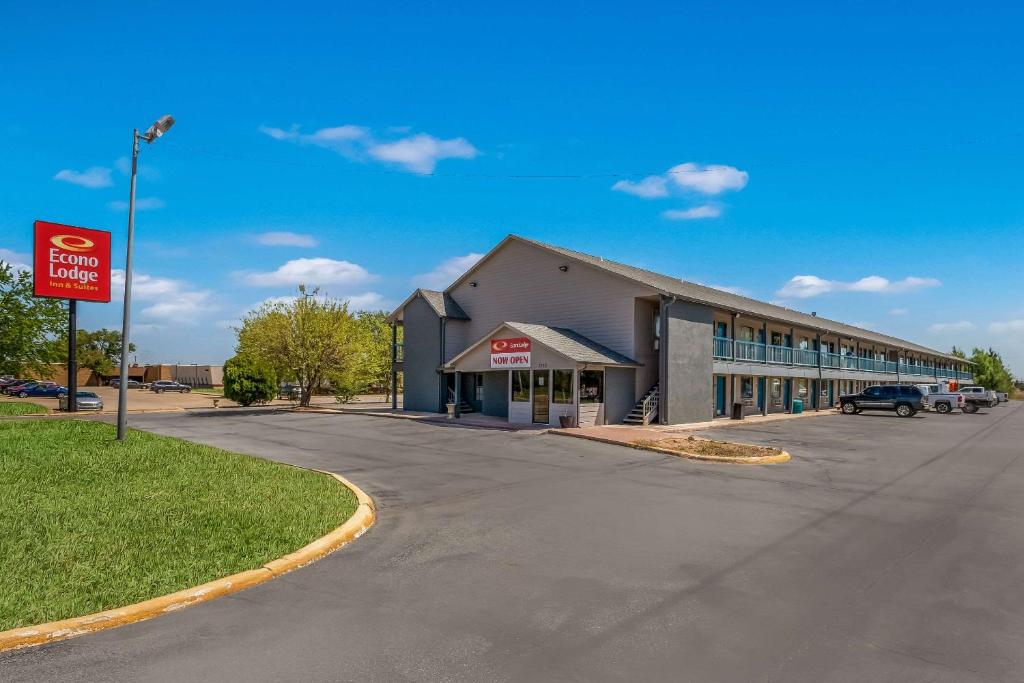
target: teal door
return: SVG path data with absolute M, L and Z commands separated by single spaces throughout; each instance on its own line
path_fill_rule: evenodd
M 789 411 L 791 408 L 791 379 L 786 379 L 783 383 L 783 392 L 784 410 Z
M 829 380 L 828 383 L 828 406 L 826 406 L 830 408 L 835 404 L 834 397 L 834 385 L 833 381 Z
M 811 409 L 818 409 L 818 404 L 820 399 L 818 391 L 818 380 L 811 380 Z
M 726 414 L 726 378 L 723 376 L 715 376 L 715 412 L 716 416 L 722 416 Z
M 764 411 L 766 387 L 766 378 L 762 377 L 758 379 L 758 391 L 757 404 L 758 410 L 762 412 Z

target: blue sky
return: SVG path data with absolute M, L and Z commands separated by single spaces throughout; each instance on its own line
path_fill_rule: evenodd
M 139 361 L 220 362 L 233 351 L 231 326 L 245 310 L 271 297 L 287 296 L 300 278 L 361 307 L 391 308 L 419 284 L 441 286 L 510 231 L 792 306 L 935 346 L 993 345 L 1024 374 L 1024 301 L 1019 272 L 1024 246 L 1021 153 L 1024 149 L 1021 9 L 987 4 L 787 3 L 785 10 L 756 3 L 518 3 L 497 9 L 478 3 L 353 8 L 343 3 L 248 4 L 215 10 L 185 2 L 170 6 L 56 4 L 5 6 L 0 46 L 0 258 L 18 262 L 28 254 L 34 218 L 113 230 L 116 262 L 123 256 L 131 129 L 171 112 L 179 123 L 166 137 L 142 150 L 137 224 L 135 332 Z M 83 304 L 80 317 L 87 327 L 118 325 L 119 306 Z

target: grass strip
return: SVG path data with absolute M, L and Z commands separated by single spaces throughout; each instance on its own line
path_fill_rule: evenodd
M 353 493 L 328 476 L 173 438 L 131 430 L 125 443 L 116 442 L 114 427 L 96 422 L 73 420 L 0 422 L 0 612 L 0 630 L 78 616 L 138 602 L 259 566 L 297 549 L 342 524 L 358 507 Z
M 46 414 L 49 410 L 44 406 L 29 402 L 9 402 L 5 401 L 0 403 L 0 416 L 15 416 L 35 414 Z
M 733 458 L 753 458 L 775 456 L 780 455 L 782 451 L 775 448 L 718 441 L 691 436 L 684 438 L 672 438 L 656 440 L 640 440 L 633 442 L 639 446 L 657 447 L 682 453 Z

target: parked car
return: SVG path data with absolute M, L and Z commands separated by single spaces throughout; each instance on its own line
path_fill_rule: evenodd
M 301 385 L 294 383 L 284 383 L 279 386 L 278 398 L 288 400 L 299 400 L 303 394 Z
M 14 381 L 4 385 L 0 388 L 3 392 L 12 396 L 16 394 L 18 389 L 29 385 L 38 383 L 39 380 L 14 380 Z
M 150 384 L 150 390 L 156 393 L 162 393 L 168 391 L 172 391 L 182 393 L 190 393 L 192 389 L 191 386 L 179 383 L 175 381 L 167 380 L 158 380 Z
M 924 397 L 924 405 L 926 410 L 933 410 L 936 412 L 944 414 L 952 412 L 953 409 L 962 409 L 965 404 L 965 399 L 964 395 L 958 392 L 950 392 L 945 389 L 949 388 L 943 384 L 917 384 L 916 387 L 921 390 Z
M 894 411 L 899 417 L 911 417 L 924 408 L 924 396 L 918 387 L 911 385 L 880 385 L 868 387 L 858 394 L 845 395 L 840 397 L 840 408 L 843 413 L 849 415 L 858 414 L 864 410 L 881 410 Z
M 33 380 L 23 379 L 10 379 L 8 380 L 0 381 L 0 392 L 4 393 L 8 393 L 8 389 L 24 384 L 31 382 Z
M 87 410 L 102 410 L 104 406 L 102 399 L 96 393 L 89 391 L 77 391 L 76 395 L 77 409 L 82 411 Z M 59 397 L 58 404 L 58 410 L 67 411 L 69 401 L 67 396 Z
M 982 407 L 994 407 L 998 402 L 994 392 L 988 390 L 980 386 L 968 386 L 959 388 L 959 392 L 965 396 L 965 403 L 964 412 L 971 413 L 975 413 Z
M 136 380 L 132 379 L 128 379 L 126 383 L 126 388 L 141 388 L 143 385 Z M 119 388 L 120 384 L 120 379 L 116 378 L 111 380 L 109 386 L 116 388 Z
M 996 392 L 997 399 L 1000 403 L 1004 403 L 1008 401 L 1008 392 Z
M 68 392 L 67 387 L 48 382 L 49 383 L 38 383 L 28 387 L 19 390 L 16 395 L 21 398 L 35 397 L 36 398 L 60 398 L 66 396 Z

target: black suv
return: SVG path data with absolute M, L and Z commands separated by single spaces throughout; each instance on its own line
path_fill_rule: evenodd
M 911 417 L 924 408 L 924 395 L 918 387 L 911 385 L 881 385 L 869 387 L 859 394 L 845 395 L 840 397 L 840 406 L 843 413 L 849 415 L 857 414 L 865 410 L 882 410 L 895 411 L 899 417 Z
M 168 391 L 176 391 L 182 393 L 187 393 L 191 392 L 191 388 L 189 385 L 181 384 L 175 381 L 163 380 L 154 381 L 150 386 L 150 390 L 156 393 L 162 393 Z

